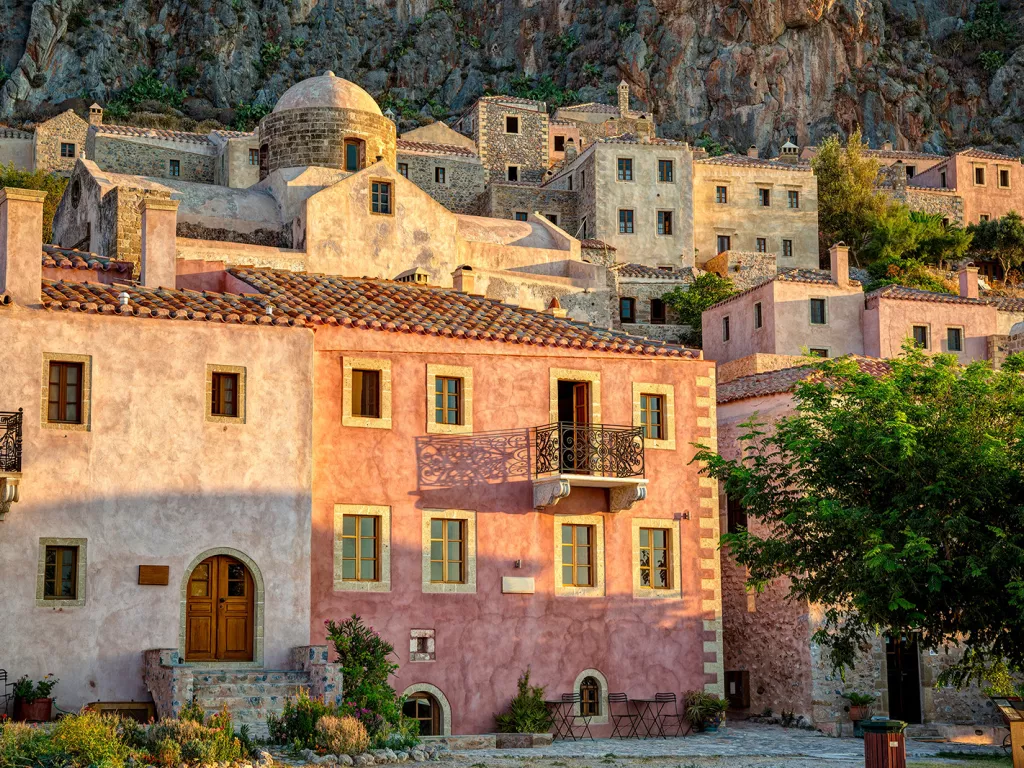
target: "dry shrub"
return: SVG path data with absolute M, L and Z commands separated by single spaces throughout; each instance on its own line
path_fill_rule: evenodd
M 349 716 L 338 717 L 332 716 L 324 716 L 316 723 L 316 730 L 319 743 L 331 754 L 347 754 L 351 755 L 363 753 L 369 748 L 370 740 L 365 726 L 356 718 Z

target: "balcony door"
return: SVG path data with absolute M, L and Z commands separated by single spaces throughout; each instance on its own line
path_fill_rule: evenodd
M 186 661 L 252 661 L 255 617 L 254 602 L 254 581 L 247 567 L 235 558 L 221 555 L 208 558 L 195 567 L 189 578 L 186 600 Z
M 560 450 L 560 471 L 582 474 L 589 473 L 589 425 L 591 421 L 591 397 L 590 382 L 565 381 L 558 381 L 558 411 Z

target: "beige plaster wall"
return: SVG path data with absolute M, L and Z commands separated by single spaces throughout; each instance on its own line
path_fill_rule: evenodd
M 215 184 L 236 188 L 247 188 L 259 182 L 259 165 L 250 163 L 249 149 L 259 149 L 259 144 L 255 137 L 250 138 L 231 138 L 220 142 L 218 160 L 215 167 Z
M 873 297 L 865 313 L 865 346 L 867 355 L 883 357 L 894 357 L 900 354 L 905 340 L 912 337 L 912 325 L 926 325 L 929 329 L 929 352 L 947 352 L 947 328 L 958 327 L 963 331 L 964 350 L 957 355 L 962 363 L 988 359 L 988 337 L 998 333 L 998 311 L 990 305 L 941 302 L 908 301 Z
M 0 336 L 8 353 L 0 410 L 25 409 L 23 474 L 20 497 L 0 527 L 0 591 L 4 596 L 4 619 L 0 632 L 5 667 L 12 675 L 39 678 L 50 672 L 61 680 L 54 693 L 61 709 L 73 710 L 90 701 L 148 700 L 142 680 L 143 650 L 178 647 L 181 585 L 188 563 L 208 550 L 225 546 L 242 552 L 257 564 L 266 587 L 264 638 L 265 661 L 269 668 L 286 667 L 290 647 L 309 644 L 309 626 L 312 382 L 312 333 L 300 329 L 230 326 L 201 322 L 55 313 L 12 306 L 0 310 Z M 40 414 L 44 353 L 89 356 L 91 411 L 88 430 L 42 429 Z M 88 549 L 86 601 L 80 608 L 36 607 L 37 550 L 40 538 L 85 538 Z M 207 364 L 245 366 L 245 424 L 216 423 L 204 419 Z M 171 571 L 168 586 L 138 586 L 138 565 L 168 565 Z
M 852 354 L 865 354 L 862 330 L 862 316 L 864 309 L 864 294 L 860 286 L 839 287 L 833 284 L 816 284 L 779 281 L 774 282 L 773 318 L 765 321 L 774 323 L 774 354 L 798 355 L 808 348 L 827 348 L 830 357 Z M 826 302 L 826 324 L 816 325 L 810 323 L 810 298 L 824 298 Z
M 33 139 L 32 134 L 26 134 L 22 137 L 11 137 L 5 136 L 5 129 L 0 126 L 0 165 L 6 166 L 13 164 L 17 170 L 29 171 L 33 170 Z

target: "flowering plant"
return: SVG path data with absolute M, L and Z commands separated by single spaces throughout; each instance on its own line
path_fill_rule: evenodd
M 47 674 L 38 683 L 34 683 L 27 675 L 19 679 L 14 685 L 13 693 L 15 697 L 26 701 L 49 698 L 52 689 L 58 684 L 59 680 L 51 674 Z

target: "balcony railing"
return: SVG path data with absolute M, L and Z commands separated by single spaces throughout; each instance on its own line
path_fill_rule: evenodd
M 21 408 L 16 412 L 0 412 L 0 472 L 13 473 L 20 473 L 22 469 L 22 434 L 23 412 Z
M 553 473 L 619 478 L 644 477 L 644 436 L 642 427 L 611 426 L 591 423 L 560 422 L 536 428 L 536 477 Z

